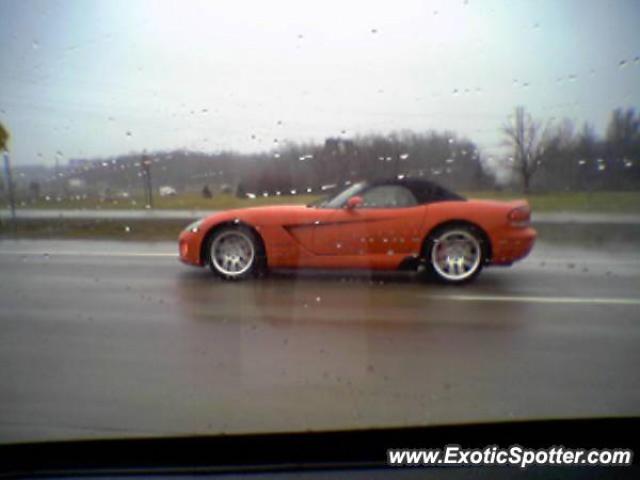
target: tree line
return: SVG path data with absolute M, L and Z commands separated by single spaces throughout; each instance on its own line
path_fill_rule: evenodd
M 161 152 L 145 155 L 152 163 L 150 170 L 154 185 L 171 185 L 180 190 L 232 191 L 239 196 L 316 193 L 340 188 L 351 181 L 388 177 L 408 176 L 429 178 L 451 188 L 464 191 L 513 188 L 526 193 L 533 191 L 619 189 L 636 189 L 640 187 L 640 116 L 633 108 L 613 110 L 604 136 L 599 137 L 592 126 L 587 123 L 577 127 L 568 119 L 553 122 L 536 119 L 522 107 L 517 107 L 501 128 L 506 155 L 489 164 L 488 159 L 473 141 L 450 131 L 409 131 L 351 136 L 341 135 L 316 143 L 280 142 L 271 151 L 249 154 L 227 151 L 212 153 L 183 151 Z M 28 187 L 30 191 L 69 193 L 71 179 L 80 180 L 90 191 L 117 190 L 136 191 L 141 189 L 148 172 L 141 168 L 142 154 L 133 154 L 108 159 L 75 161 L 53 172 L 40 188 Z M 511 174 L 507 185 L 498 183 L 495 168 Z M 1 128 L 5 142 L 8 137 L 7 129 Z
M 522 107 L 517 107 L 502 129 L 505 138 L 504 142 L 513 153 L 504 160 L 505 166 L 514 172 L 514 180 L 523 192 L 553 190 L 594 190 L 603 189 L 618 190 L 638 189 L 640 185 L 640 117 L 633 108 L 613 110 L 604 137 L 599 139 L 590 123 L 585 123 L 578 129 L 571 120 L 565 119 L 558 122 L 543 123 L 535 119 Z

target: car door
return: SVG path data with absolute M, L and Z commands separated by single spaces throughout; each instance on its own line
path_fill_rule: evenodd
M 424 205 L 419 205 L 410 190 L 401 185 L 377 185 L 369 188 L 360 195 L 363 201 L 359 208 L 349 209 L 344 207 L 333 209 L 313 230 L 313 250 L 316 255 L 379 255 L 408 254 L 416 253 L 421 241 L 419 234 L 426 210 Z

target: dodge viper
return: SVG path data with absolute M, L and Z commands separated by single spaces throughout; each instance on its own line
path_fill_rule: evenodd
M 534 243 L 537 233 L 530 226 L 530 206 L 523 200 L 505 202 L 466 199 L 431 181 L 411 178 L 356 182 L 335 195 L 310 205 L 291 205 L 267 206 L 220 211 L 190 225 L 179 235 L 179 259 L 188 264 L 210 267 L 213 272 L 224 279 L 243 279 L 271 269 L 298 268 L 395 270 L 405 269 L 423 272 L 444 283 L 459 284 L 472 280 L 487 265 L 508 265 L 528 255 Z

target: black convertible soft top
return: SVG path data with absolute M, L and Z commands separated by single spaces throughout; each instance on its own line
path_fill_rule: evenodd
M 442 201 L 463 201 L 467 199 L 453 192 L 430 180 L 415 178 L 404 178 L 400 179 L 394 178 L 387 178 L 385 179 L 379 179 L 367 182 L 369 186 L 392 185 L 400 185 L 405 187 L 410 190 L 415 197 L 419 204 L 430 203 Z

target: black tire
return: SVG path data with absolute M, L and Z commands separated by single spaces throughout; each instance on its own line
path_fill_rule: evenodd
M 204 255 L 208 266 L 215 275 L 226 280 L 243 280 L 257 276 L 263 270 L 264 260 L 264 249 L 260 240 L 251 229 L 241 225 L 228 225 L 217 229 L 207 238 Z M 217 255 L 212 254 L 215 247 Z M 229 254 L 220 254 L 226 250 Z
M 426 278 L 434 279 L 440 283 L 451 285 L 462 285 L 473 281 L 481 272 L 487 257 L 487 247 L 485 236 L 475 227 L 468 224 L 456 223 L 443 226 L 432 233 L 425 241 L 421 260 L 422 276 Z M 446 260 L 438 260 L 436 248 L 440 242 L 457 242 L 461 245 L 450 247 L 462 250 L 450 259 L 448 255 Z

